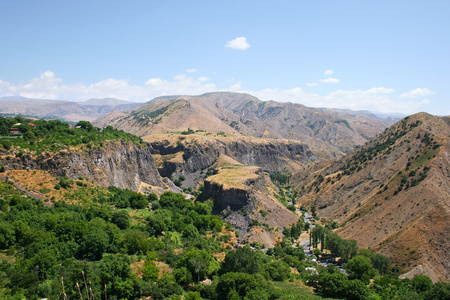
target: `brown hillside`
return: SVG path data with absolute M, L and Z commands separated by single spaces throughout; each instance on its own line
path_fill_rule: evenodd
M 303 192 L 300 203 L 316 204 L 320 217 L 338 220 L 343 226 L 336 231 L 343 237 L 357 240 L 360 247 L 371 248 L 388 256 L 406 272 L 419 265 L 424 265 L 432 279 L 450 281 L 450 214 L 450 129 L 447 120 L 424 113 L 420 113 L 406 118 L 395 124 L 380 135 L 353 153 L 332 163 L 328 166 L 306 175 L 296 175 L 298 186 Z
M 186 130 L 190 128 L 194 130 L 204 130 L 210 132 L 220 132 L 229 133 L 236 132 L 257 137 L 298 140 L 309 145 L 316 156 L 331 157 L 351 151 L 355 146 L 363 144 L 390 125 L 389 123 L 372 118 L 362 114 L 339 111 L 329 111 L 306 107 L 299 104 L 262 101 L 252 96 L 245 94 L 220 92 L 222 93 L 210 93 L 194 97 L 184 96 L 171 98 L 157 99 L 125 114 L 112 113 L 94 122 L 95 126 L 102 127 L 109 125 L 140 136 Z

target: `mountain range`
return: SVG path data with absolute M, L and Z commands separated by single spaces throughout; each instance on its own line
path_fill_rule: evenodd
M 61 100 L 54 100 L 36 99 L 21 97 L 4 97 L 0 99 L 0 114 L 5 115 L 21 115 L 26 117 L 50 119 L 58 119 L 70 122 L 77 122 L 81 120 L 92 121 L 112 111 L 124 111 L 132 109 L 142 105 L 142 103 L 134 103 L 111 98 L 99 99 L 90 99 L 84 102 L 76 102 Z
M 349 111 L 322 110 L 292 103 L 283 103 L 272 101 L 262 101 L 248 94 L 221 92 L 218 93 L 209 93 L 198 96 L 181 96 L 158 98 L 135 109 L 127 112 L 113 112 L 95 121 L 94 125 L 98 127 L 104 127 L 108 125 L 142 137 L 154 134 L 164 134 L 169 132 L 182 131 L 190 129 L 211 132 L 238 133 L 261 138 L 278 139 L 288 139 L 302 142 L 309 145 L 315 155 L 319 157 L 336 157 L 351 151 L 374 137 L 393 123 L 382 121 L 365 115 Z

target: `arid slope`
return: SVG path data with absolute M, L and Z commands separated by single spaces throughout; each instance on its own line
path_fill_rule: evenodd
M 358 150 L 322 168 L 311 168 L 309 172 L 303 172 L 294 176 L 299 188 L 303 193 L 299 202 L 316 206 L 321 217 L 337 220 L 343 226 L 336 231 L 343 237 L 357 240 L 360 247 L 368 247 L 388 256 L 406 272 L 420 265 L 422 269 L 434 280 L 450 281 L 450 130 L 448 118 L 441 118 L 424 113 L 419 113 L 403 119 Z
M 110 125 L 141 137 L 152 134 L 180 131 L 189 129 L 228 133 L 235 132 L 253 136 L 274 139 L 288 139 L 300 141 L 309 145 L 316 156 L 325 157 L 339 156 L 352 150 L 355 146 L 364 144 L 391 124 L 362 114 L 339 111 L 327 111 L 308 107 L 298 104 L 269 101 L 262 101 L 248 94 L 219 92 L 221 93 L 210 93 L 195 97 L 185 96 L 180 96 L 169 98 L 156 99 L 134 110 L 124 113 L 114 112 L 96 121 L 95 126 L 102 127 Z

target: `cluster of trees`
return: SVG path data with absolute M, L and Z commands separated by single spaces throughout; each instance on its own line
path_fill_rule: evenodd
M 391 265 L 391 261 L 383 255 L 374 253 L 367 249 L 358 249 L 356 241 L 343 239 L 335 233 L 329 232 L 327 228 L 318 225 L 312 230 L 311 239 L 313 247 L 320 247 L 320 251 L 316 252 L 335 261 L 339 258 L 348 275 L 345 274 L 334 265 L 330 263 L 326 268 L 320 267 L 318 275 L 313 275 L 309 278 L 308 283 L 316 288 L 316 291 L 325 297 L 331 297 L 351 299 L 450 299 L 450 284 L 442 283 L 433 284 L 429 277 L 422 275 L 416 275 L 413 280 L 405 279 L 402 280 L 398 279 L 399 268 Z
M 180 299 L 181 294 L 186 299 L 289 299 L 272 282 L 300 278 L 314 286 L 322 296 L 352 299 L 395 299 L 412 295 L 418 299 L 446 299 L 450 293 L 449 285 L 444 283 L 433 284 L 427 277 L 418 277 L 413 280 L 398 280 L 387 259 L 360 248 L 345 266 L 350 276 L 331 266 L 324 268 L 308 261 L 302 249 L 293 247 L 290 237 L 266 252 L 256 251 L 247 246 L 227 251 L 222 241 L 223 229 L 227 227 L 217 216 L 211 215 L 212 202 L 192 202 L 180 194 L 165 192 L 159 198 L 154 195 L 145 198 L 152 208 L 139 209 L 144 217 L 139 218 L 131 217 L 129 209 L 114 209 L 108 203 L 87 206 L 66 204 L 58 201 L 51 208 L 25 196 L 9 183 L 0 182 L 1 199 L 0 230 L 0 246 L 4 258 L 0 264 L 0 296 L 6 298 L 10 297 L 36 299 L 45 297 L 52 299 L 64 298 L 64 294 L 70 299 L 81 298 L 114 299 L 136 299 L 147 297 L 154 299 Z M 113 196 L 122 199 L 135 197 L 130 191 L 111 188 Z M 334 234 L 326 232 L 323 245 L 333 245 Z M 164 262 L 172 271 L 161 275 L 158 266 Z M 304 269 L 311 266 L 317 267 L 320 275 L 311 275 Z M 215 254 L 226 251 L 223 263 L 217 260 Z M 207 278 L 213 279 L 210 285 L 198 283 Z M 140 262 L 142 267 L 138 273 L 132 265 Z M 291 231 L 302 225 L 302 221 L 292 226 Z M 291 269 L 296 269 L 300 275 L 294 275 Z
M 412 280 L 408 279 L 399 279 L 391 274 L 376 276 L 376 271 L 372 263 L 371 259 L 363 254 L 359 254 L 351 259 L 346 265 L 346 269 L 350 274 L 350 276 L 345 275 L 333 265 L 328 265 L 327 268 L 322 269 L 319 275 L 311 276 L 309 283 L 317 288 L 315 290 L 325 297 L 352 299 L 421 299 L 427 300 L 450 299 L 450 284 L 441 282 L 434 284 L 429 277 L 422 275 L 416 275 Z
M 269 174 L 271 180 L 276 183 L 280 185 L 284 185 L 289 184 L 289 182 L 290 176 L 286 174 L 279 172 L 275 172 Z
M 285 238 L 292 240 L 292 241 L 298 239 L 302 233 L 302 230 L 309 228 L 309 224 L 305 224 L 303 218 L 300 218 L 297 222 L 293 224 L 289 227 L 285 227 L 284 231 L 283 229 L 283 234 Z
M 6 118 L 0 117 L 0 136 L 5 136 L 9 135 L 9 129 L 15 124 L 21 123 L 17 127 L 22 133 L 23 138 L 9 139 L 0 139 L 0 146 L 7 150 L 14 146 L 19 146 L 23 149 L 29 149 L 38 153 L 45 151 L 56 151 L 62 147 L 67 146 L 75 146 L 83 144 L 91 146 L 101 146 L 104 141 L 109 140 L 114 140 L 118 139 L 130 141 L 136 144 L 142 144 L 143 142 L 139 137 L 120 131 L 114 129 L 113 127 L 109 126 L 100 131 L 87 121 L 81 121 L 76 124 L 75 128 L 71 128 L 68 123 L 57 120 L 32 120 L 18 116 L 14 118 Z
M 316 248 L 320 245 L 320 251 L 329 250 L 331 256 L 335 258 L 340 257 L 345 263 L 358 252 L 358 248 L 355 240 L 346 240 L 342 238 L 335 233 L 331 232 L 326 228 L 320 225 L 317 225 L 312 229 L 310 237 L 311 241 L 311 245 Z
M 46 297 L 51 299 L 64 298 L 64 294 L 69 298 L 103 298 L 106 293 L 108 299 L 136 299 L 150 296 L 154 299 L 163 299 L 183 295 L 188 299 L 226 299 L 237 296 L 248 299 L 278 299 L 282 293 L 272 285 L 272 280 L 286 280 L 292 276 L 290 267 L 300 267 L 304 259 L 303 251 L 284 244 L 270 250 L 269 255 L 246 246 L 233 251 L 228 251 L 223 262 L 219 263 L 213 254 L 225 251 L 220 232 L 226 227 L 219 217 L 211 215 L 212 202 L 192 202 L 180 194 L 165 192 L 159 198 L 155 196 L 144 197 L 147 203 L 151 203 L 152 209 L 141 209 L 146 216 L 143 220 L 130 217 L 129 209 L 114 209 L 108 203 L 86 206 L 57 202 L 51 207 L 44 206 L 42 202 L 28 198 L 9 183 L 1 182 L 0 187 L 2 201 L 0 219 L 0 246 L 6 257 L 0 265 L 0 295 L 7 297 L 27 298 L 34 299 Z M 135 198 L 136 194 L 130 191 L 110 188 L 111 196 L 117 204 Z M 160 276 L 156 261 L 166 263 L 173 271 Z M 144 260 L 141 277 L 131 269 L 132 263 Z M 208 277 L 213 279 L 213 285 L 197 284 Z

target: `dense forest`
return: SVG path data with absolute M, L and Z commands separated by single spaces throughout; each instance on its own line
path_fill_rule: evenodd
M 200 202 L 180 194 L 167 191 L 158 196 L 152 193 L 146 195 L 117 187 L 99 188 L 82 178 L 77 179 L 61 178 L 54 188 L 65 192 L 65 200 L 52 202 L 32 199 L 8 180 L 8 170 L 1 165 L 0 201 L 0 299 L 143 299 L 149 297 L 156 299 L 319 299 L 326 297 L 341 299 L 450 299 L 450 285 L 446 283 L 434 283 L 427 277 L 419 274 L 412 279 L 398 279 L 398 269 L 385 257 L 357 247 L 356 242 L 343 240 L 332 231 L 334 223 L 316 225 L 311 234 L 315 257 L 325 257 L 342 263 L 346 270 L 346 274 L 332 264 L 325 267 L 311 260 L 297 244 L 296 239 L 309 227 L 303 219 L 282 231 L 285 239 L 273 248 L 263 251 L 238 242 L 239 233 L 213 213 L 213 200 Z M 108 127 L 100 131 L 87 122 L 80 122 L 77 128 L 69 128 L 69 124 L 58 121 L 28 120 L 19 117 L 15 119 L 0 119 L 1 135 L 12 136 L 6 130 L 18 123 L 23 137 L 0 139 L 1 146 L 6 150 L 15 147 L 37 151 L 44 148 L 48 151 L 57 151 L 62 145 L 74 147 L 80 144 L 96 146 L 108 139 L 128 139 L 140 144 L 140 139 Z M 88 201 L 73 201 L 73 195 L 82 191 L 89 196 Z M 287 183 L 287 178 L 277 177 L 278 184 Z

